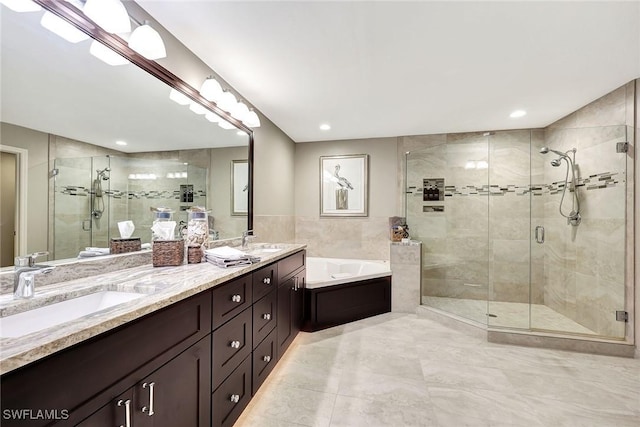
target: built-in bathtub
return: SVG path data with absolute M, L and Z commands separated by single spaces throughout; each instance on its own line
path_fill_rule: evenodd
M 307 257 L 306 269 L 307 273 L 305 292 L 305 320 L 303 329 L 307 331 L 313 331 L 327 328 L 391 311 L 391 269 L 388 261 L 327 258 Z

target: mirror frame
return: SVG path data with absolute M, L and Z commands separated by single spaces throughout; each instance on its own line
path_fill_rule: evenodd
M 166 84 L 171 88 L 175 89 L 219 116 L 247 134 L 249 138 L 248 153 L 247 159 L 248 163 L 248 180 L 249 184 L 248 195 L 247 230 L 253 230 L 253 194 L 254 174 L 253 170 L 254 164 L 254 135 L 253 130 L 237 119 L 200 95 L 199 91 L 155 61 L 147 59 L 130 48 L 125 40 L 114 34 L 108 33 L 96 24 L 70 3 L 64 0 L 32 0 L 43 8 L 61 18 L 102 44 L 119 54 L 132 63 Z

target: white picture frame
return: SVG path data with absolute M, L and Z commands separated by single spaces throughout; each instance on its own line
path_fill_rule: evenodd
M 353 155 L 320 156 L 320 217 L 368 217 L 368 154 L 356 154 Z

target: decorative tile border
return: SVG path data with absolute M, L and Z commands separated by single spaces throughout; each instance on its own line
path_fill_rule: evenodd
M 564 187 L 564 180 L 546 184 L 541 184 L 521 185 L 509 184 L 504 186 L 500 185 L 484 185 L 480 186 L 472 185 L 461 186 L 447 185 L 444 187 L 445 197 L 479 195 L 504 196 L 510 194 L 520 196 L 528 195 L 530 193 L 534 196 L 541 196 L 545 194 L 553 195 L 561 192 Z M 583 187 L 587 190 L 595 190 L 613 187 L 621 182 L 617 172 L 606 172 L 593 175 L 578 180 L 576 187 Z M 422 188 L 412 186 L 407 188 L 407 194 L 412 194 L 417 197 L 422 197 Z
M 130 199 L 180 199 L 180 190 L 169 190 L 159 191 L 155 190 L 143 191 L 131 191 L 109 190 L 104 192 L 105 195 L 114 199 L 121 199 L 125 198 Z M 79 186 L 64 186 L 59 193 L 74 196 L 88 197 L 94 193 L 91 190 L 85 187 Z M 206 191 L 202 190 L 194 190 L 194 198 L 206 197 Z

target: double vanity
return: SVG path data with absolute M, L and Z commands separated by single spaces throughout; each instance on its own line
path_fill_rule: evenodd
M 262 260 L 250 266 L 223 269 L 207 263 L 158 268 L 148 264 L 36 288 L 36 296 L 31 300 L 11 301 L 2 294 L 0 351 L 2 426 L 74 425 L 95 427 L 182 426 L 231 426 L 292 342 L 303 323 L 303 290 L 305 286 L 306 251 L 304 245 L 285 244 L 274 246 L 255 246 L 251 252 Z

